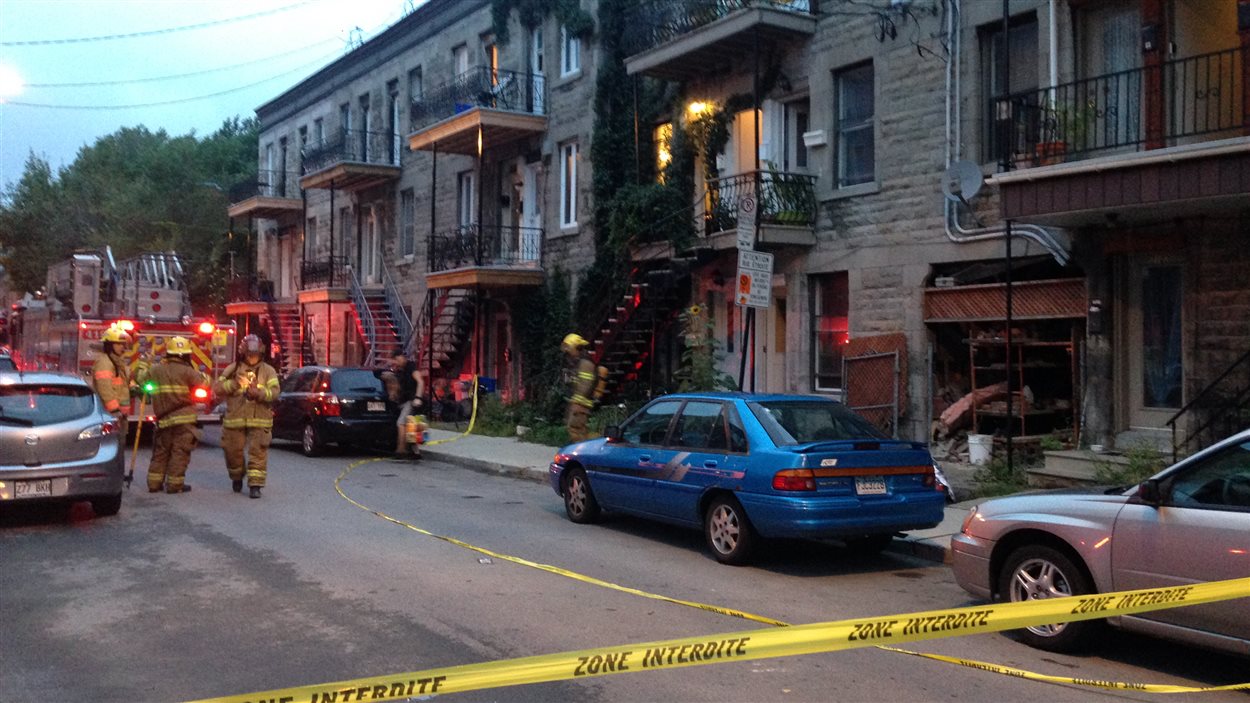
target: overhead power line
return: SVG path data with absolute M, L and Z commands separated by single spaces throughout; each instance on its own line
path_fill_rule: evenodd
M 152 77 L 106 81 L 59 83 L 33 83 L 23 84 L 27 88 L 37 88 L 42 89 L 91 87 L 130 84 L 161 81 L 179 79 L 223 71 L 264 62 L 283 57 L 311 49 L 333 41 L 340 41 L 339 37 L 329 37 L 318 42 L 269 56 L 235 64 L 192 72 Z
M 320 1 L 318 0 L 303 0 L 290 5 L 241 16 L 176 27 L 130 33 L 85 37 L 39 40 L 15 41 L 1 41 L 0 46 L 12 47 L 68 44 L 136 38 L 166 34 L 199 29 L 249 20 L 254 18 L 276 14 Z
M 123 105 L 65 105 L 34 103 L 6 100 L 1 102 L 6 105 L 51 109 L 94 110 L 115 110 L 164 106 L 184 103 L 207 99 L 240 91 L 301 71 L 320 65 L 339 55 L 337 51 L 310 62 L 281 73 L 274 74 L 255 82 L 208 94 L 178 99 L 155 102 Z

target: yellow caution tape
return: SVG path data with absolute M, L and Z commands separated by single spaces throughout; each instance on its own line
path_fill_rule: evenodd
M 472 432 L 475 422 L 478 409 L 478 377 L 474 374 L 473 379 L 472 410 L 470 419 L 465 431 L 461 434 L 453 437 L 426 442 L 424 446 L 431 446 L 458 440 L 468 435 Z
M 420 695 L 452 693 L 536 683 L 589 678 L 613 674 L 660 670 L 872 647 L 885 643 L 902 643 L 1000 631 L 1059 622 L 1096 619 L 1248 597 L 1250 593 L 1250 577 L 1186 586 L 1147 589 L 949 609 L 671 639 L 440 668 L 216 698 L 200 703 L 250 703 L 258 700 L 321 703 L 344 701 L 390 701 Z

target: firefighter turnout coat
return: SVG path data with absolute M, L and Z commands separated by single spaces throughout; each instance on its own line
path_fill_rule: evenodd
M 272 437 L 273 414 L 272 407 L 280 392 L 278 376 L 273 367 L 262 361 L 254 365 L 241 361 L 225 368 L 217 387 L 219 394 L 226 397 L 226 410 L 223 420 L 222 445 L 226 461 L 228 474 L 232 481 L 240 481 L 246 474 L 249 487 L 262 487 L 266 485 L 268 448 Z M 255 387 L 257 398 L 249 398 L 246 391 Z
M 93 364 L 91 373 L 93 386 L 107 412 L 117 417 L 125 417 L 123 408 L 130 404 L 130 372 L 125 360 L 121 357 L 102 352 Z
M 149 491 L 160 491 L 162 486 L 170 493 L 183 492 L 185 475 L 191 455 L 199 440 L 199 432 L 196 426 L 198 417 L 193 390 L 198 386 L 207 386 L 209 379 L 185 360 L 174 360 L 168 357 L 149 369 L 144 364 L 138 367 L 136 381 L 143 386 L 151 386 L 151 401 L 157 429 L 153 440 L 153 453 L 148 472 L 147 480 Z

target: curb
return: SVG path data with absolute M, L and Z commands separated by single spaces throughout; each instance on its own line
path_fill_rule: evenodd
M 941 544 L 934 538 L 924 539 L 895 539 L 884 551 L 912 556 L 921 559 L 938 563 L 949 563 L 949 549 Z

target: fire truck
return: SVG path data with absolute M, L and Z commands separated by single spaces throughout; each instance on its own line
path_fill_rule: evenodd
M 192 364 L 210 378 L 210 384 L 192 390 L 201 421 L 218 422 L 212 387 L 223 370 L 235 361 L 236 331 L 234 324 L 193 316 L 185 284 L 185 272 L 181 261 L 175 252 L 147 252 L 130 259 L 116 262 L 108 246 L 101 250 L 80 252 L 49 268 L 45 290 L 22 301 L 13 324 L 14 356 L 22 370 L 49 370 L 82 375 L 90 380 L 91 367 L 102 350 L 101 336 L 110 326 L 117 325 L 128 331 L 134 341 L 124 355 L 132 371 L 141 359 L 154 363 L 163 357 L 167 339 L 182 335 L 193 344 Z M 131 420 L 153 420 L 149 414 L 139 418 L 139 398 L 133 398 L 128 414 Z

